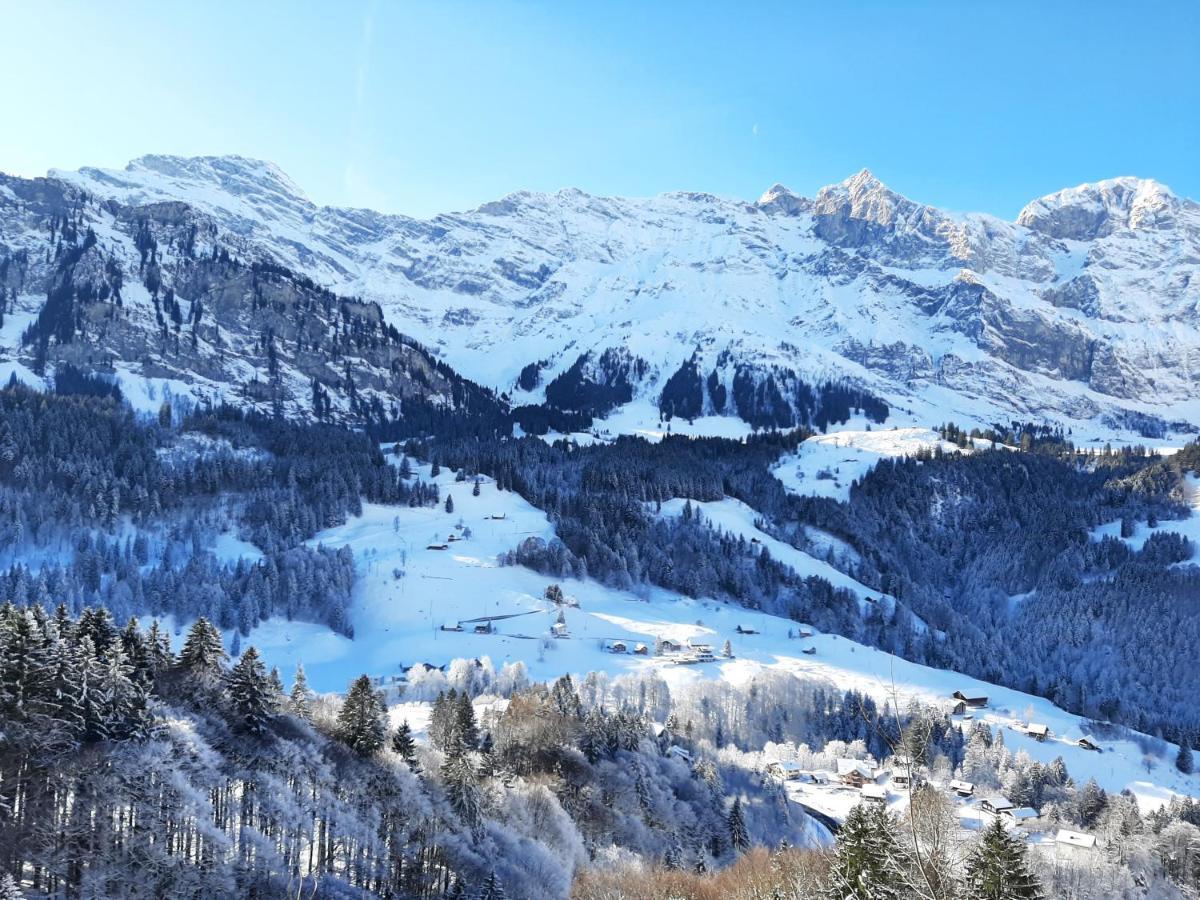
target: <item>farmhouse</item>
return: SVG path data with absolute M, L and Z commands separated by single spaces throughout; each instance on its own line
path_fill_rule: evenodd
M 448 543 L 435 541 L 427 545 L 426 549 L 433 550 L 448 550 Z
M 493 634 L 493 628 L 490 622 L 475 624 L 473 631 L 476 634 Z
M 886 803 L 888 798 L 888 792 L 883 786 L 872 783 L 864 784 L 860 789 L 860 795 L 864 801 L 879 803 Z
M 1040 742 L 1044 742 L 1051 732 L 1046 724 L 1030 723 L 1024 729 L 1026 735 Z
M 648 646 L 644 643 L 637 643 L 634 647 L 633 653 L 637 655 L 649 655 L 649 650 Z
M 623 654 L 627 652 L 627 645 L 622 641 L 614 641 L 609 643 L 608 648 L 609 652 Z
M 996 795 L 982 798 L 978 804 L 981 810 L 997 815 L 1014 808 L 1014 804 L 1005 797 L 1001 795 Z
M 778 778 L 785 780 L 794 780 L 799 779 L 804 772 L 799 763 L 792 761 L 781 761 L 770 763 L 767 768 L 768 773 Z
M 817 651 L 815 647 L 809 646 L 802 649 L 802 653 L 806 655 L 815 655 Z
M 974 784 L 963 780 L 956 779 L 949 782 L 949 788 L 958 796 L 963 798 L 972 796 L 974 792 Z
M 551 627 L 552 636 L 557 639 L 565 639 L 570 637 L 568 627 L 565 622 L 556 622 Z
M 460 632 L 464 631 L 462 624 L 457 622 L 447 622 L 441 626 L 441 631 L 454 632 Z
M 837 764 L 837 775 L 842 784 L 860 789 L 865 783 L 874 781 L 874 771 L 862 761 L 850 759 L 838 759 Z
M 1028 825 L 1036 822 L 1039 817 L 1038 811 L 1029 807 L 1023 807 L 1004 810 L 1002 814 L 1014 823 Z
M 979 709 L 987 707 L 988 703 L 988 697 L 980 695 L 969 695 L 961 691 L 957 691 L 952 694 L 952 699 L 959 701 L 968 709 Z
M 1087 750 L 1097 752 L 1102 752 L 1101 747 L 1089 738 L 1085 736 L 1080 738 L 1076 743 L 1078 747 Z
M 668 638 L 661 638 L 658 643 L 658 649 L 663 653 L 675 653 L 680 651 L 683 649 L 682 644 Z
M 1059 828 L 1054 839 L 1056 857 L 1069 859 L 1089 856 L 1096 846 L 1097 838 L 1093 835 Z
M 759 633 L 758 631 L 752 628 L 740 625 L 736 626 L 736 633 L 740 635 L 755 635 Z

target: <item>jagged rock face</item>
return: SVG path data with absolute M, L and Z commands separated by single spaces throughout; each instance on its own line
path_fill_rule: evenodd
M 948 213 L 904 198 L 864 171 L 808 200 L 776 184 L 754 204 L 692 192 L 645 199 L 598 198 L 571 189 L 553 194 L 518 192 L 472 211 L 419 220 L 367 211 L 317 207 L 275 166 L 246 159 L 146 157 L 117 172 L 88 169 L 41 180 L 0 182 L 0 258 L 10 257 L 9 274 L 39 265 L 32 255 L 21 257 L 32 207 L 71 204 L 82 193 L 119 211 L 161 207 L 158 218 L 205 222 L 201 243 L 228 246 L 240 259 L 271 259 L 338 293 L 376 303 L 386 321 L 435 349 L 455 370 L 503 392 L 514 388 L 524 367 L 539 362 L 535 387 L 520 399 L 533 404 L 586 353 L 595 361 L 614 348 L 642 362 L 631 392 L 658 405 L 667 382 L 691 358 L 704 379 L 715 370 L 787 371 L 809 384 L 847 380 L 920 418 L 1006 420 L 1013 416 L 1131 422 L 1127 414 L 1200 422 L 1200 207 L 1147 180 L 1119 179 L 1060 192 L 1029 204 L 1015 223 L 984 215 Z M 729 414 L 736 404 L 716 410 L 705 386 L 700 398 L 705 413 Z M 35 303 L 26 291 L 16 306 Z
M 167 200 L 132 206 L 95 197 L 59 181 L 0 181 L 0 215 L 5 243 L 0 251 L 0 283 L 5 315 L 22 317 L 28 323 L 4 355 L 38 373 L 50 374 L 61 364 L 115 376 L 134 375 L 166 390 L 198 400 L 226 401 L 301 417 L 355 421 L 391 419 L 415 403 L 425 409 L 496 403 L 485 391 L 466 382 L 385 321 L 379 305 L 337 295 L 272 262 L 247 258 L 254 250 L 188 203 Z

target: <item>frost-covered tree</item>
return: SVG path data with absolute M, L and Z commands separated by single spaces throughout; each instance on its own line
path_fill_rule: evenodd
M 288 710 L 291 714 L 307 721 L 311 719 L 312 692 L 309 688 L 302 664 L 297 663 L 293 684 L 289 697 Z
M 376 691 L 367 675 L 361 675 L 351 684 L 337 717 L 336 732 L 339 739 L 364 756 L 372 755 L 382 747 L 385 739 L 385 723 L 386 709 L 381 695 Z
M 860 803 L 851 810 L 838 834 L 835 857 L 829 873 L 827 897 L 831 900 L 891 900 L 906 896 L 904 868 L 901 860 L 902 852 L 894 821 L 885 808 L 871 804 Z
M 227 658 L 223 645 L 220 633 L 206 617 L 200 617 L 191 627 L 177 661 L 177 667 L 191 679 L 204 684 L 215 684 L 220 678 Z
M 248 647 L 226 677 L 226 692 L 237 727 L 252 733 L 260 733 L 266 729 L 275 712 L 278 695 L 273 687 L 256 648 Z
M 1041 900 L 1045 896 L 1039 881 L 1029 868 L 1024 841 L 1018 836 L 1009 834 L 1000 818 L 996 817 L 987 827 L 967 856 L 965 864 L 965 883 L 969 896 L 978 900 Z
M 735 798 L 731 807 L 727 820 L 730 844 L 736 852 L 741 853 L 750 848 L 750 841 L 740 798 Z
M 408 721 L 404 719 L 393 734 L 391 746 L 393 751 L 411 767 L 415 765 L 416 759 L 416 745 Z

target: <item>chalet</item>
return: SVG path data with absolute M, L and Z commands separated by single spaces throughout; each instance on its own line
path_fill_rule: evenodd
M 856 788 L 861 788 L 864 784 L 874 781 L 874 771 L 862 761 L 849 759 L 838 759 L 837 764 L 837 774 L 840 782 L 845 785 Z
M 961 716 L 966 714 L 967 707 L 965 701 L 956 700 L 951 703 L 950 710 L 951 715 Z
M 1020 825 L 1026 825 L 1034 823 L 1039 817 L 1038 811 L 1032 808 L 1026 807 L 1007 809 L 1003 811 L 1002 815 L 1014 823 Z
M 806 655 L 815 655 L 817 651 L 815 647 L 809 646 L 802 649 L 802 653 Z
M 661 638 L 658 644 L 660 650 L 665 653 L 674 653 L 679 652 L 683 649 L 683 645 L 675 641 L 668 638 Z
M 692 652 L 700 656 L 706 656 L 711 657 L 713 654 L 713 647 L 709 644 L 697 640 L 693 638 L 689 638 L 687 642 L 687 648 Z
M 448 543 L 435 541 L 427 545 L 426 549 L 431 550 L 443 550 L 443 551 L 448 549 Z
M 502 521 L 506 520 L 506 513 L 500 512 L 502 513 L 495 513 L 491 514 L 488 518 L 494 521 Z
M 799 630 L 798 635 L 801 639 L 811 638 L 813 635 L 813 631 L 810 629 L 805 629 L 803 628 Z
M 1085 736 L 1080 738 L 1076 743 L 1077 746 L 1083 749 L 1096 752 L 1102 752 L 1101 747 L 1089 738 Z
M 461 540 L 460 536 L 452 532 L 447 539 L 448 542 L 456 542 Z
M 767 768 L 768 773 L 783 780 L 795 780 L 799 779 L 801 775 L 805 774 L 799 763 L 791 761 L 781 761 L 770 763 Z
M 1027 736 L 1031 737 L 1040 742 L 1044 742 L 1051 732 L 1046 724 L 1030 723 L 1025 727 L 1024 731 Z
M 1006 811 L 1014 808 L 1014 804 L 1005 797 L 1001 795 L 996 795 L 982 798 L 978 803 L 979 808 L 994 815 L 999 815 Z
M 627 653 L 628 649 L 626 644 L 622 641 L 614 641 L 609 643 L 608 648 L 609 652 L 621 654 Z
M 736 628 L 736 633 L 740 635 L 755 635 L 759 633 L 758 631 L 752 628 L 739 625 Z
M 961 691 L 957 691 L 952 695 L 952 699 L 962 702 L 967 709 L 979 709 L 987 707 L 988 703 L 988 697 L 980 695 L 969 695 Z
M 493 629 L 491 622 L 483 622 L 475 625 L 473 630 L 475 634 L 493 634 Z
M 636 643 L 632 652 L 637 655 L 649 655 L 649 649 L 646 643 Z
M 1094 850 L 1097 840 L 1097 836 L 1065 829 L 1059 829 L 1054 838 L 1056 856 L 1061 854 L 1067 858 L 1089 855 Z
M 866 783 L 860 789 L 860 795 L 863 800 L 869 802 L 886 804 L 888 797 L 888 793 L 885 787 L 872 783 Z
M 560 639 L 565 639 L 570 637 L 568 627 L 565 623 L 560 623 L 556 622 L 551 627 L 551 633 L 553 638 Z
M 447 622 L 441 626 L 440 630 L 450 632 L 460 632 L 464 631 L 462 624 L 457 622 Z
M 972 796 L 974 792 L 974 784 L 963 780 L 955 779 L 949 783 L 950 790 L 960 797 L 966 798 Z
M 692 761 L 692 757 L 689 751 L 684 748 L 677 745 L 673 745 L 667 750 L 667 755 L 671 757 L 677 758 L 682 760 L 690 765 Z

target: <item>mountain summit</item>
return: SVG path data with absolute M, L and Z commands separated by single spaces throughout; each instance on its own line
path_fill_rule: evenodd
M 519 192 L 473 210 L 426 219 L 317 206 L 276 166 L 245 158 L 146 156 L 119 170 L 52 172 L 47 182 L 61 199 L 34 211 L 23 201 L 35 183 L 9 177 L 0 191 L 0 258 L 44 259 L 48 224 L 86 192 L 78 224 L 98 237 L 96 269 L 119 268 L 127 285 L 147 278 L 136 239 L 139 231 L 157 235 L 156 275 L 175 297 L 202 304 L 204 286 L 177 277 L 180 222 L 238 260 L 284 267 L 323 289 L 373 305 L 381 321 L 428 346 L 455 370 L 522 403 L 578 403 L 583 395 L 609 398 L 588 412 L 603 417 L 630 403 L 637 422 L 662 414 L 737 417 L 755 425 L 805 421 L 800 409 L 818 383 L 844 384 L 887 403 L 893 414 L 921 421 L 1053 420 L 1097 436 L 1119 430 L 1159 435 L 1200 424 L 1200 208 L 1153 181 L 1121 178 L 1068 189 L 1031 202 L 1014 223 L 984 214 L 952 214 L 896 194 L 866 169 L 805 199 L 777 183 L 753 204 L 695 192 L 636 199 L 592 196 L 572 189 L 550 194 Z M 32 262 L 6 271 L 11 314 L 38 316 L 55 273 Z M 154 371 L 192 382 L 192 366 L 155 353 L 152 364 L 98 338 L 105 353 L 133 371 Z M 310 375 L 300 375 L 292 397 L 303 398 Z M 11 357 L 29 354 L 10 331 Z

